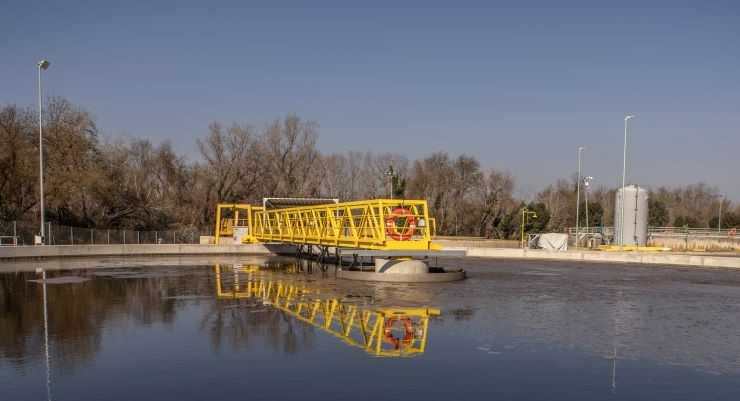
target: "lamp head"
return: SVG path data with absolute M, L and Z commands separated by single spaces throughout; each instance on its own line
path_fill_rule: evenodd
M 45 70 L 49 67 L 50 63 L 50 62 L 44 59 L 41 60 L 37 62 L 37 64 L 40 68 Z
M 637 117 L 633 115 L 629 115 L 625 117 L 625 120 L 628 120 L 632 118 Z

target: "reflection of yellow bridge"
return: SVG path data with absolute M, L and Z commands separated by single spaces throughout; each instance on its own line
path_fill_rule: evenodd
M 358 347 L 375 356 L 410 356 L 420 354 L 425 351 L 429 317 L 439 315 L 439 309 L 367 309 L 355 304 L 347 304 L 338 298 L 324 299 L 318 298 L 318 292 L 313 292 L 305 288 L 265 279 L 255 272 L 255 266 L 226 266 L 216 265 L 216 288 L 218 297 L 224 299 L 250 298 L 261 300 L 263 304 L 277 309 L 339 338 L 351 346 Z M 239 273 L 247 273 L 247 280 L 242 280 Z
M 318 204 L 269 209 L 243 204 L 218 204 L 216 216 L 216 244 L 222 236 L 231 236 L 241 231 L 239 237 L 242 242 L 270 241 L 325 246 L 381 250 L 414 250 L 418 251 L 442 249 L 431 244 L 431 232 L 434 222 L 428 215 L 427 203 L 423 200 L 400 200 L 379 199 L 350 202 Z

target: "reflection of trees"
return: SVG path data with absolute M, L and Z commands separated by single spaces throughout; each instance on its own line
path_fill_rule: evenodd
M 94 358 L 102 347 L 104 329 L 118 332 L 130 326 L 144 326 L 157 323 L 171 325 L 182 308 L 191 308 L 195 297 L 207 295 L 209 299 L 195 298 L 205 311 L 201 322 L 201 330 L 209 337 L 214 350 L 229 349 L 257 349 L 261 347 L 292 355 L 303 349 L 314 347 L 318 333 L 312 325 L 281 309 L 270 306 L 255 298 L 215 298 L 213 292 L 216 283 L 212 267 L 179 266 L 175 269 L 163 266 L 125 269 L 76 269 L 73 275 L 92 278 L 87 282 L 64 284 L 48 284 L 49 347 L 53 371 L 68 375 Z M 43 284 L 28 281 L 40 279 L 42 275 L 31 272 L 0 273 L 0 365 L 7 364 L 20 371 L 31 365 L 41 363 L 44 357 Z M 259 271 L 279 276 L 281 280 L 303 286 L 308 283 L 321 291 L 322 299 L 340 299 L 346 305 L 378 306 L 371 293 L 398 301 L 399 306 L 411 305 L 429 296 L 413 286 L 400 287 L 352 283 L 320 282 L 327 272 L 293 260 L 284 261 L 274 258 L 275 264 L 259 266 Z M 49 271 L 48 279 L 71 274 L 67 271 Z
M 467 308 L 459 308 L 461 309 L 456 309 L 452 311 L 453 316 L 456 321 L 464 321 L 469 320 L 474 316 L 475 312 L 473 309 Z
M 201 328 L 208 332 L 214 350 L 219 353 L 225 344 L 234 349 L 252 349 L 254 345 L 253 339 L 260 337 L 265 338 L 265 344 L 277 351 L 281 350 L 288 354 L 293 354 L 301 348 L 314 346 L 315 336 L 312 327 L 294 320 L 280 311 L 249 302 L 243 298 L 234 300 L 222 300 L 217 304 L 213 304 L 209 313 L 204 316 L 201 322 Z
M 277 351 L 281 350 L 288 354 L 295 354 L 299 349 L 314 346 L 315 334 L 311 326 L 298 321 L 279 310 L 264 305 L 258 300 L 246 298 L 227 298 L 213 304 L 209 313 L 205 315 L 201 323 L 201 328 L 209 333 L 213 349 L 219 352 L 225 343 L 232 348 L 252 349 L 254 345 L 253 338 L 261 337 L 265 339 L 265 344 Z
M 51 359 L 56 362 L 52 365 L 63 373 L 69 373 L 91 359 L 99 351 L 103 328 L 115 325 L 119 326 L 127 324 L 145 325 L 157 322 L 169 324 L 173 321 L 176 311 L 176 299 L 169 298 L 188 288 L 197 293 L 206 293 L 205 288 L 212 288 L 211 280 L 194 280 L 185 275 L 155 277 L 151 274 L 138 276 L 134 274 L 114 275 L 74 284 L 47 285 Z M 43 354 L 43 307 L 42 284 L 27 281 L 41 278 L 37 274 L 29 272 L 0 274 L 0 356 L 0 363 L 5 360 L 19 370 L 30 363 L 41 359 Z M 48 278 L 61 276 L 61 272 L 48 272 Z M 91 271 L 77 271 L 78 276 L 95 274 Z

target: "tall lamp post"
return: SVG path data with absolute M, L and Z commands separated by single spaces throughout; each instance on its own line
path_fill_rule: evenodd
M 42 100 L 41 77 L 41 69 L 45 70 L 49 67 L 50 62 L 44 59 L 37 62 L 38 68 L 38 86 L 39 108 L 39 158 L 40 180 L 40 227 L 41 245 L 45 244 L 45 220 L 44 205 L 43 172 L 43 147 L 42 124 Z
M 578 149 L 578 167 L 577 190 L 577 199 L 576 203 L 577 207 L 576 216 L 576 229 L 574 241 L 575 248 L 578 249 L 579 243 L 579 218 L 580 196 L 580 192 L 581 170 L 581 151 L 586 148 L 581 145 Z
M 585 193 L 585 211 L 586 215 L 585 217 L 586 229 L 586 233 L 587 239 L 588 241 L 589 229 L 589 222 L 588 201 L 588 190 L 590 181 L 594 178 L 590 176 L 587 176 L 583 178 Z M 587 245 L 588 247 L 588 242 Z
M 634 115 L 629 115 L 624 117 L 624 140 L 623 163 L 622 186 L 621 201 L 620 224 L 620 252 L 623 251 L 623 240 L 624 222 L 625 200 L 625 189 L 626 167 L 626 161 L 627 139 L 627 124 L 628 120 L 635 117 Z
M 720 195 L 719 198 L 719 206 L 718 225 L 718 232 L 721 231 L 721 227 L 722 211 L 722 205 L 724 198 L 724 196 Z
M 393 191 L 394 193 L 393 182 L 393 178 L 394 172 L 392 166 L 389 166 L 389 170 L 387 172 L 388 177 L 389 175 L 390 183 L 390 199 L 393 200 L 394 196 Z
M 525 207 L 522 211 L 522 216 L 521 237 L 521 245 L 522 249 L 524 249 L 525 243 L 525 233 L 524 229 L 525 223 L 525 219 L 526 217 L 537 218 L 537 216 L 535 212 L 530 210 L 526 208 Z

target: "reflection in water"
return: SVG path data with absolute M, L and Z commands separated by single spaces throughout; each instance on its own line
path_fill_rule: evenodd
M 440 315 L 439 309 L 417 308 L 371 308 L 334 297 L 323 300 L 317 291 L 306 288 L 305 283 L 291 284 L 278 280 L 271 280 L 268 272 L 260 272 L 259 266 L 251 265 L 216 265 L 216 292 L 220 299 L 251 299 L 283 312 L 335 336 L 351 346 L 358 347 L 375 356 L 411 356 L 423 353 L 426 345 L 429 317 Z
M 50 365 L 49 342 L 48 310 L 47 286 L 46 277 L 46 269 L 42 269 L 43 291 L 43 304 L 44 326 L 44 337 L 45 359 L 46 377 L 47 399 L 51 401 L 52 398 L 51 393 L 51 376 Z
M 616 393 L 617 389 L 616 382 L 616 370 L 617 354 L 617 350 L 615 346 L 614 351 L 614 353 L 612 359 L 613 363 L 612 370 L 612 380 L 611 384 L 612 388 L 612 391 Z
M 535 399 L 565 398 L 581 401 L 601 399 L 739 400 L 740 366 L 738 359 L 740 320 L 737 272 L 727 273 L 610 267 L 606 269 L 520 263 L 497 267 L 487 260 L 466 266 L 472 279 L 452 284 L 398 284 L 358 282 L 335 279 L 332 271 L 288 257 L 249 257 L 225 259 L 244 265 L 226 265 L 210 260 L 193 264 L 133 266 L 126 260 L 118 266 L 95 269 L 58 270 L 43 262 L 43 269 L 0 273 L 0 400 L 52 399 L 237 399 L 245 394 L 254 399 L 369 399 L 377 397 L 480 400 L 522 398 Z M 421 304 L 444 307 L 443 318 L 427 319 L 440 311 L 418 308 Z M 417 358 L 374 358 L 367 355 L 421 355 Z M 716 285 L 687 283 L 693 279 L 712 280 Z
M 210 277 L 204 275 L 202 280 L 193 280 L 192 272 L 203 271 L 201 267 L 193 268 L 164 269 L 143 271 L 129 269 L 77 271 L 73 274 L 43 267 L 37 272 L 20 272 L 0 275 L 0 365 L 1 369 L 5 365 L 17 372 L 26 372 L 36 364 L 45 369 L 48 361 L 50 374 L 59 382 L 59 377 L 70 377 L 79 369 L 89 365 L 101 348 L 104 329 L 114 327 L 137 327 L 158 323 L 169 326 L 174 322 L 177 305 L 185 305 L 173 296 L 212 293 L 213 283 Z M 67 284 L 54 284 L 56 279 L 71 277 L 87 277 L 92 280 Z

